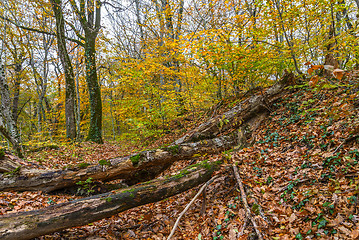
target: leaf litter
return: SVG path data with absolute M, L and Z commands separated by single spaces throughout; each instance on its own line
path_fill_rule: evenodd
M 359 132 L 358 95 L 352 88 L 323 89 L 314 91 L 311 87 L 305 87 L 287 94 L 274 105 L 271 113 L 264 123 L 252 133 L 251 145 L 238 151 L 237 149 L 211 155 L 198 156 L 195 161 L 224 159 L 226 163 L 216 174 L 220 176 L 206 189 L 206 205 L 203 207 L 203 196 L 196 200 L 181 220 L 173 239 L 255 239 L 253 227 L 246 217 L 238 188 L 231 167 L 232 162 L 236 164 L 243 182 L 252 215 L 266 239 L 355 239 L 359 237 L 358 189 L 359 183 L 359 156 L 357 136 Z M 65 230 L 37 238 L 40 239 L 166 239 L 170 232 L 179 214 L 200 188 L 196 188 L 162 201 L 135 208 L 88 225 Z M 64 168 L 69 165 L 74 165 L 84 162 L 92 163 L 137 151 L 133 146 L 125 148 L 109 143 L 102 145 L 83 143 L 77 146 L 68 146 L 29 154 L 29 160 L 39 162 L 44 168 Z M 39 209 L 47 206 L 80 198 L 79 196 L 58 193 L 54 194 L 47 194 L 40 192 L 0 192 L 0 214 Z M 165 171 L 163 175 L 175 172 L 190 164 L 193 160 L 177 161 L 170 169 Z M 166 139 L 158 140 L 151 147 L 167 144 L 174 140 L 179 134 L 174 134 Z M 201 216 L 201 210 L 205 206 L 205 213 Z

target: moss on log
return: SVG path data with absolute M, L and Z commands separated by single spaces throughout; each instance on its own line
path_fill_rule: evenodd
M 22 212 L 0 216 L 0 239 L 7 240 L 11 240 L 15 239 L 19 240 L 30 239 L 71 227 L 80 226 L 102 219 L 135 207 L 150 203 L 159 201 L 183 192 L 209 180 L 213 174 L 214 170 L 218 168 L 220 162 L 208 163 L 206 162 L 188 167 L 176 175 L 155 180 L 123 190 L 123 189 L 82 199 L 60 204 L 50 206 L 36 211 Z

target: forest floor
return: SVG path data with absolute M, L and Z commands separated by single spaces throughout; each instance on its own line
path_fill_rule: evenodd
M 205 205 L 203 196 L 196 200 L 181 220 L 173 239 L 255 239 L 253 226 L 246 218 L 245 211 L 233 173 L 232 164 L 236 164 L 246 190 L 246 194 L 253 216 L 265 239 L 357 239 L 359 235 L 359 211 L 358 207 L 359 187 L 359 118 L 358 89 L 343 84 L 338 87 L 328 84 L 319 86 L 298 85 L 272 107 L 270 115 L 252 135 L 248 147 L 241 149 L 235 149 L 210 155 L 196 156 L 195 160 L 178 161 L 163 174 L 174 173 L 190 164 L 207 159 L 211 161 L 220 159 L 224 161 L 223 167 L 216 173 L 218 178 L 207 187 Z M 166 239 L 170 232 L 178 216 L 198 191 L 199 187 L 159 202 L 141 206 L 85 226 L 65 230 L 37 239 Z M 45 150 L 29 154 L 28 160 L 37 162 L 45 167 L 60 168 L 85 162 L 97 162 L 102 159 L 108 159 L 136 151 L 133 145 L 125 148 L 118 144 L 107 143 L 103 145 L 84 143 L 55 150 Z M 0 214 L 37 209 L 53 204 L 64 202 L 81 197 L 64 193 L 48 194 L 40 192 L 0 192 Z M 147 148 L 154 148 L 170 143 L 180 136 L 175 132 L 159 139 Z M 183 121 L 185 128 L 189 129 L 199 122 L 189 125 Z M 204 206 L 206 210 L 202 216 L 201 211 Z

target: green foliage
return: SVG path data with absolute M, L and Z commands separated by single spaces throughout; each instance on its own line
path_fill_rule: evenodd
M 93 183 L 93 178 L 89 177 L 84 181 L 80 181 L 76 183 L 76 184 L 80 186 L 77 191 L 77 194 L 84 195 L 91 195 L 89 194 L 94 193 L 93 187 L 94 189 L 95 185 Z
M 5 155 L 5 149 L 1 148 L 0 149 L 0 160 L 3 159 L 4 159 Z
M 133 155 L 130 157 L 131 163 L 132 161 L 133 166 L 137 166 L 140 160 L 141 156 L 140 154 L 135 154 L 137 155 Z
M 174 146 L 170 146 L 166 148 L 170 153 L 174 155 L 179 153 L 179 145 L 172 145 Z
M 83 162 L 84 163 L 80 163 L 76 166 L 81 169 L 82 169 L 86 168 L 91 164 L 87 163 Z
M 299 234 L 296 234 L 295 238 L 301 240 L 304 238 L 302 237 L 301 233 L 297 233 Z

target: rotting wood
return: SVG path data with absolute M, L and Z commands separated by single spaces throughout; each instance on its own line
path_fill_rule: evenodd
M 18 169 L 21 167 L 21 164 L 20 164 L 12 159 L 11 159 L 9 155 L 6 154 L 3 158 L 0 158 L 0 174 L 2 171 L 2 173 L 6 172 L 9 173 Z
M 179 145 L 173 145 L 165 148 L 140 152 L 131 156 L 116 158 L 101 162 L 100 164 L 89 166 L 83 169 L 71 170 L 41 170 L 25 168 L 21 168 L 17 174 L 12 175 L 4 174 L 0 175 L 0 191 L 7 191 L 11 190 L 22 191 L 43 191 L 48 192 L 68 187 L 75 186 L 78 181 L 86 181 L 89 177 L 94 181 L 100 180 L 103 181 L 108 181 L 116 179 L 126 179 L 132 184 L 145 181 L 152 179 L 169 167 L 176 161 L 179 160 L 192 158 L 194 154 L 208 153 L 218 153 L 224 150 L 229 149 L 236 144 L 236 136 L 223 136 L 218 138 L 200 141 L 195 143 L 186 143 Z
M 268 111 L 267 105 L 273 103 L 280 98 L 281 94 L 287 85 L 295 82 L 294 74 L 288 73 L 279 82 L 270 88 L 263 94 L 251 98 L 236 106 L 221 116 L 216 117 L 211 119 L 180 139 L 170 146 L 165 148 L 140 152 L 131 156 L 115 158 L 108 160 L 103 160 L 102 164 L 92 165 L 82 169 L 54 170 L 41 170 L 22 167 L 20 172 L 15 175 L 0 175 L 0 191 L 14 190 L 19 191 L 34 191 L 41 190 L 47 192 L 69 187 L 75 186 L 77 182 L 91 178 L 95 181 L 108 181 L 116 179 L 125 179 L 127 183 L 132 184 L 145 181 L 152 179 L 169 167 L 177 160 L 190 159 L 195 154 L 205 153 L 209 154 L 227 150 L 239 144 L 244 147 L 248 137 L 245 131 L 238 132 L 237 136 L 231 135 L 217 137 L 221 134 L 231 128 L 237 128 L 245 126 L 249 126 L 249 131 L 254 131 L 265 118 Z M 209 139 L 203 138 L 216 137 Z
M 132 187 L 90 197 L 54 205 L 38 210 L 26 212 L 21 212 L 0 216 L 0 239 L 5 240 L 14 240 L 12 239 L 23 240 L 30 239 L 71 227 L 80 226 L 105 218 L 132 208 L 146 204 L 162 200 L 180 193 L 206 182 L 210 179 L 213 173 L 219 166 L 221 162 L 216 162 L 210 163 L 206 162 L 186 168 L 176 175 L 154 180 L 153 181 Z
M 264 112 L 268 112 L 268 105 L 272 104 L 282 96 L 283 91 L 287 86 L 295 83 L 296 81 L 295 75 L 292 73 L 286 73 L 279 82 L 274 85 L 264 92 L 264 94 L 256 95 L 248 99 L 243 101 L 234 107 L 230 110 L 221 115 L 217 116 L 202 124 L 181 138 L 176 141 L 175 144 L 180 144 L 188 142 L 192 142 L 197 141 L 203 139 L 209 139 L 219 135 L 222 132 L 224 132 L 231 128 L 239 128 L 242 124 L 254 118 L 259 114 Z

